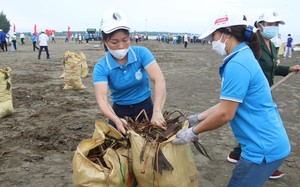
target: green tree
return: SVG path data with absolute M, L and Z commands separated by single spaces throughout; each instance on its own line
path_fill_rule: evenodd
M 10 29 L 11 24 L 10 24 L 9 20 L 7 20 L 6 16 L 3 12 L 3 10 L 0 14 L 0 29 L 2 29 L 5 33 L 9 33 L 8 32 Z

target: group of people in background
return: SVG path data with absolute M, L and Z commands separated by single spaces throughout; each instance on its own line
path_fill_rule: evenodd
M 287 41 L 284 43 L 282 40 L 281 34 L 279 32 L 274 42 L 275 46 L 277 50 L 278 56 L 283 55 L 284 59 L 287 57 L 291 58 L 292 56 L 293 39 L 290 33 L 289 35 L 288 33 L 287 37 Z M 283 50 L 282 51 L 282 55 L 279 49 L 281 48 L 282 47 L 285 49 Z
M 160 42 L 169 44 L 171 42 L 173 44 L 183 44 L 184 48 L 187 48 L 188 44 L 189 43 L 190 43 L 194 44 L 199 43 L 204 45 L 207 41 L 207 39 L 199 39 L 199 35 L 195 34 L 190 34 L 186 33 L 184 34 L 159 34 L 156 36 L 156 40 Z

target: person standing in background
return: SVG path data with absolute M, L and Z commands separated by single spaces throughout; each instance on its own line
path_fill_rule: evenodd
M 50 38 L 46 35 L 44 30 L 42 30 L 41 33 L 38 38 L 39 43 L 40 47 L 39 50 L 38 59 L 40 59 L 41 53 L 44 48 L 45 50 L 47 55 L 47 59 L 50 59 L 50 55 L 48 49 L 48 45 L 47 43 L 49 39 Z
M 187 48 L 188 42 L 188 35 L 186 34 L 184 34 L 183 39 L 184 43 L 184 47 Z
M 69 41 L 68 33 L 67 35 L 66 33 L 65 39 L 65 43 L 68 43 Z
M 24 45 L 25 44 L 25 40 L 24 42 L 25 38 L 24 32 L 23 34 L 21 31 L 20 36 L 21 44 Z
M 283 42 L 282 41 L 281 35 L 282 34 L 278 33 L 275 41 L 275 46 L 278 54 L 279 50 L 279 49 Z
M 39 49 L 36 45 L 37 40 L 37 36 L 33 35 L 35 34 L 33 33 L 32 32 L 31 39 L 33 46 L 33 51 L 35 51 L 35 49 L 39 50 Z
M 85 36 L 86 43 L 89 43 L 89 33 L 87 32 L 86 31 Z
M 1 49 L 4 51 L 7 51 L 7 37 L 5 32 L 1 29 L 0 30 L 0 37 L 1 45 Z M 4 49 L 5 47 L 5 50 Z
M 55 33 L 53 32 L 51 36 L 52 40 L 51 39 L 51 43 L 56 43 L 55 38 Z
M 138 44 L 139 40 L 139 36 L 137 32 L 134 37 L 135 39 L 136 44 Z
M 82 34 L 80 32 L 78 35 L 78 42 L 79 44 L 83 43 L 82 40 Z
M 292 56 L 292 47 L 293 37 L 292 39 L 291 34 L 288 34 L 288 37 L 285 50 L 284 58 L 286 58 L 287 54 L 290 59 Z
M 13 33 L 10 37 L 11 41 L 13 45 L 14 51 L 18 50 L 17 49 L 16 39 L 17 39 L 16 33 Z

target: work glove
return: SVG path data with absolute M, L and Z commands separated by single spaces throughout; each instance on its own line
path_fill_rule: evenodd
M 200 121 L 198 118 L 198 114 L 200 113 L 196 113 L 196 114 L 191 115 L 187 117 L 189 123 L 189 127 L 192 127 L 201 122 Z
M 175 139 L 171 142 L 174 144 L 185 144 L 191 142 L 193 140 L 198 140 L 198 135 L 194 133 L 193 129 L 195 128 L 193 127 L 189 127 L 191 128 L 183 129 L 179 130 L 176 135 L 176 139 Z

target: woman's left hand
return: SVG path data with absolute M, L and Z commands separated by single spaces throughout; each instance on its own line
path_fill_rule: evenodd
M 290 72 L 295 72 L 296 74 L 300 73 L 300 65 L 293 65 L 295 66 L 291 66 L 289 69 Z
M 153 112 L 152 119 L 151 118 L 151 123 L 159 126 L 163 128 L 165 128 L 165 126 L 166 122 L 161 112 Z

